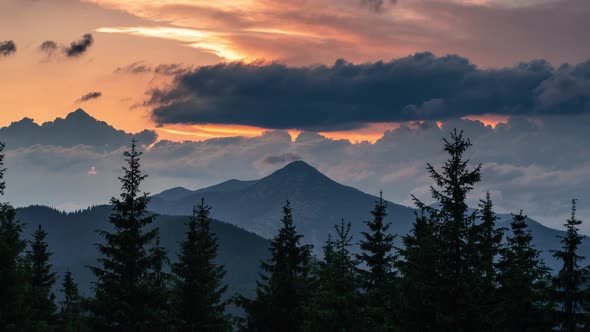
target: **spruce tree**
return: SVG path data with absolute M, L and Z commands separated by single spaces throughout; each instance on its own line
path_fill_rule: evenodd
M 324 247 L 324 260 L 318 264 L 316 275 L 316 282 L 311 307 L 312 316 L 308 329 L 312 331 L 362 331 L 362 316 L 359 290 L 360 286 L 358 262 L 351 252 L 352 241 L 351 224 L 342 221 L 340 225 L 334 225 L 336 236 L 334 241 L 330 235 Z
M 83 300 L 79 293 L 78 285 L 76 284 L 70 271 L 67 271 L 64 276 L 61 287 L 61 291 L 63 299 L 60 303 L 61 307 L 58 316 L 58 331 L 69 332 L 81 332 L 86 331 L 86 328 L 83 315 Z
M 589 302 L 587 289 L 590 278 L 590 269 L 586 266 L 582 267 L 579 263 L 586 258 L 579 254 L 580 246 L 585 236 L 579 233 L 578 227 L 583 222 L 576 218 L 576 200 L 572 199 L 571 217 L 565 222 L 566 232 L 566 236 L 560 236 L 562 245 L 562 249 L 553 252 L 554 257 L 563 263 L 562 268 L 554 279 L 553 286 L 555 292 L 558 309 L 557 322 L 561 331 L 568 332 L 582 331 L 583 326 L 589 327 L 588 317 Z
M 16 210 L 8 203 L 0 203 L 0 331 L 23 331 L 27 325 L 29 320 L 28 311 L 28 302 L 25 295 L 29 292 L 28 283 L 28 270 L 25 263 L 24 252 L 26 248 L 26 241 L 21 238 L 23 229 L 23 225 L 16 220 Z M 4 153 L 3 155 L 4 144 L 0 143 L 0 196 L 2 196 L 6 187 L 4 179 L 5 170 L 4 165 Z
M 307 304 L 310 299 L 310 268 L 311 246 L 301 244 L 302 235 L 297 232 L 293 222 L 292 211 L 289 200 L 283 208 L 282 226 L 277 234 L 270 242 L 270 259 L 261 264 L 262 273 L 261 278 L 257 283 L 256 299 L 251 300 L 241 297 L 237 302 L 245 309 L 247 314 L 244 329 L 250 331 L 281 331 L 288 332 L 303 331 L 306 318 Z
M 55 296 L 52 290 L 56 282 L 56 273 L 52 271 L 53 266 L 49 261 L 52 254 L 49 250 L 46 240 L 47 234 L 40 224 L 33 235 L 33 240 L 30 245 L 30 249 L 27 253 L 27 261 L 30 265 L 30 294 L 29 292 L 30 307 L 31 331 L 51 331 L 55 328 L 56 314 Z
M 173 265 L 173 271 L 175 278 L 175 285 L 174 289 L 177 323 L 180 331 L 192 332 L 197 331 L 224 331 L 228 326 L 225 316 L 225 303 L 222 298 L 228 287 L 222 283 L 226 272 L 223 266 L 216 264 L 218 245 L 216 236 L 211 231 L 210 207 L 205 205 L 203 198 L 198 205 L 194 206 L 192 216 L 189 220 L 187 226 L 186 238 L 181 244 L 181 250 L 178 258 L 178 262 Z
M 94 286 L 95 295 L 90 307 L 95 329 L 114 331 L 155 331 L 162 330 L 160 314 L 165 311 L 160 307 L 166 305 L 167 299 L 163 298 L 159 277 L 166 255 L 158 246 L 159 236 L 159 228 L 148 228 L 156 216 L 146 211 L 150 200 L 148 193 L 141 193 L 140 184 L 148 177 L 140 170 L 140 157 L 142 153 L 137 151 L 136 140 L 133 139 L 130 150 L 124 153 L 126 164 L 123 168 L 124 174 L 119 179 L 122 185 L 122 191 L 119 197 L 112 197 L 111 202 L 113 211 L 108 220 L 115 229 L 111 232 L 103 230 L 98 232 L 104 239 L 104 243 L 98 244 L 99 253 L 98 266 L 89 267 L 96 278 Z
M 476 271 L 472 265 L 476 258 L 472 255 L 477 255 L 475 227 L 476 217 L 474 213 L 469 213 L 466 201 L 467 195 L 480 180 L 480 174 L 481 164 L 469 170 L 469 161 L 464 155 L 471 146 L 470 140 L 463 137 L 463 132 L 455 129 L 450 135 L 450 140 L 443 138 L 444 150 L 448 153 L 449 157 L 442 167 L 442 172 L 437 171 L 431 164 L 427 164 L 427 169 L 435 184 L 431 189 L 432 197 L 439 205 L 435 208 L 427 206 L 419 200 L 415 200 L 418 207 L 426 209 L 430 214 L 435 215 L 436 225 L 436 234 L 440 241 L 438 273 L 435 277 L 440 288 L 440 292 L 435 300 L 437 301 L 439 328 L 443 330 L 456 331 L 464 331 L 481 330 L 482 311 L 473 290 L 479 287 L 479 278 Z
M 368 269 L 362 273 L 362 286 L 366 303 L 365 308 L 368 327 L 373 330 L 383 330 L 391 328 L 394 320 L 392 316 L 395 309 L 393 302 L 394 301 L 395 273 L 394 267 L 396 263 L 397 256 L 393 250 L 394 247 L 395 235 L 388 233 L 391 223 L 385 222 L 386 212 L 386 204 L 380 192 L 379 200 L 375 202 L 374 208 L 371 212 L 373 220 L 365 222 L 370 231 L 360 233 L 364 236 L 360 243 L 361 252 L 358 256 L 359 261 Z
M 471 234 L 474 238 L 474 242 L 476 254 L 470 256 L 475 260 L 470 263 L 474 267 L 475 277 L 479 279 L 478 287 L 474 288 L 473 292 L 477 302 L 481 305 L 480 313 L 482 330 L 493 331 L 497 329 L 497 318 L 498 300 L 496 295 L 497 281 L 497 260 L 500 254 L 505 228 L 497 228 L 496 221 L 499 219 L 493 211 L 493 204 L 489 192 L 487 192 L 485 198 L 479 201 L 478 218 L 480 223 L 472 228 Z
M 398 264 L 400 275 L 400 305 L 399 330 L 404 331 L 422 331 L 426 332 L 433 331 L 439 331 L 436 313 L 439 309 L 435 300 L 438 296 L 439 288 L 436 277 L 438 273 L 437 268 L 441 248 L 435 233 L 436 219 L 424 209 L 417 215 L 411 232 L 403 237 L 403 248 L 398 249 L 401 258 Z
M 498 264 L 499 270 L 498 274 L 499 282 L 499 301 L 500 314 L 496 318 L 499 323 L 498 331 L 550 331 L 552 327 L 549 310 L 551 306 L 548 284 L 549 276 L 549 269 L 545 266 L 540 257 L 540 251 L 535 248 L 532 243 L 533 237 L 526 222 L 526 217 L 521 211 L 518 215 L 514 215 L 511 224 L 511 234 L 507 238 L 507 243 L 501 251 L 501 256 Z

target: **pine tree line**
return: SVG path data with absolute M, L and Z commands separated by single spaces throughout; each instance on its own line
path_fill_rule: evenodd
M 30 242 L 22 239 L 23 225 L 16 218 L 16 211 L 8 202 L 0 205 L 0 331 L 9 331 L 283 331 L 590 331 L 590 269 L 581 265 L 584 258 L 578 253 L 584 236 L 579 233 L 580 220 L 576 217 L 576 201 L 572 199 L 572 214 L 565 224 L 566 234 L 560 238 L 561 248 L 552 253 L 563 265 L 554 276 L 541 258 L 523 212 L 513 214 L 509 229 L 499 228 L 489 192 L 480 202 L 476 210 L 468 209 L 467 197 L 481 179 L 481 165 L 472 166 L 465 155 L 472 143 L 460 132 L 453 131 L 443 146 L 449 157 L 440 169 L 428 164 L 427 169 L 433 181 L 431 192 L 435 204 L 428 205 L 415 197 L 417 212 L 411 233 L 398 238 L 387 215 L 387 204 L 381 193 L 358 240 L 352 237 L 350 221 L 341 220 L 323 247 L 323 257 L 316 257 L 297 230 L 290 201 L 284 205 L 280 229 L 269 245 L 270 258 L 262 263 L 254 299 L 239 295 L 231 297 L 224 282 L 225 268 L 216 263 L 218 241 L 211 229 L 211 208 L 202 200 L 194 206 L 178 256 L 171 260 L 160 242 L 159 229 L 152 224 L 157 216 L 147 211 L 151 196 L 140 189 L 147 176 L 141 171 L 141 154 L 134 140 L 125 155 L 120 195 L 111 199 L 113 211 L 108 220 L 113 230 L 97 230 L 103 241 L 97 244 L 98 256 L 96 264 L 89 267 L 96 279 L 91 297 L 82 297 L 71 273 L 64 273 L 59 291 L 63 299 L 57 303 L 54 291 L 58 278 L 50 262 L 52 254 L 46 240 L 47 234 L 39 225 Z M 0 196 L 5 192 L 4 145 L 0 144 Z M 244 314 L 233 318 L 227 315 L 226 307 L 231 304 L 241 307 Z

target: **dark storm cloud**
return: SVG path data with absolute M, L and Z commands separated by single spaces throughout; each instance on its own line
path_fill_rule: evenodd
M 228 63 L 202 67 L 178 76 L 171 89 L 151 91 L 151 97 L 147 104 L 153 105 L 152 117 L 160 125 L 176 123 L 199 124 L 239 124 L 278 129 L 292 128 L 323 131 L 359 128 L 370 122 L 399 122 L 419 120 L 441 120 L 469 115 L 495 114 L 504 115 L 535 115 L 585 113 L 590 109 L 590 62 L 573 65 L 564 65 L 556 69 L 544 60 L 536 60 L 507 68 L 491 69 L 480 69 L 465 58 L 455 55 L 438 57 L 430 53 L 419 53 L 405 58 L 384 62 L 353 64 L 340 59 L 333 66 L 291 67 L 276 63 L 263 64 Z
M 65 48 L 65 54 L 69 57 L 76 57 L 81 55 L 85 53 L 88 49 L 94 42 L 93 36 L 90 34 L 85 34 L 80 40 L 72 42 L 69 46 Z
M 40 50 L 48 56 L 52 56 L 56 51 L 58 48 L 58 43 L 52 40 L 45 40 L 40 46 Z
M 1 41 L 0 44 L 0 56 L 8 56 L 14 54 L 16 51 L 17 50 L 16 45 L 13 40 L 10 40 L 6 41 Z
M 78 99 L 79 102 L 85 102 L 93 99 L 97 99 L 101 97 L 102 97 L 102 92 L 89 92 Z

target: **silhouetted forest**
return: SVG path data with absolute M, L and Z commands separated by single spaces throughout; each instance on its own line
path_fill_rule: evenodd
M 571 216 L 565 222 L 566 233 L 557 239 L 562 248 L 551 253 L 562 265 L 558 271 L 549 270 L 535 245 L 523 210 L 513 214 L 509 229 L 499 228 L 490 193 L 481 200 L 477 209 L 470 209 L 466 203 L 468 195 L 481 180 L 481 165 L 473 165 L 464 157 L 472 143 L 455 129 L 443 143 L 449 159 L 440 167 L 427 164 L 427 170 L 432 180 L 431 195 L 436 204 L 427 204 L 414 197 L 417 211 L 411 232 L 399 238 L 387 217 L 387 204 L 381 196 L 367 214 L 364 231 L 356 239 L 344 214 L 325 243 L 321 257 L 317 257 L 298 231 L 290 202 L 286 201 L 282 211 L 281 227 L 269 244 L 267 259 L 261 262 L 255 294 L 231 294 L 225 281 L 227 269 L 217 261 L 221 245 L 212 225 L 211 208 L 204 199 L 196 202 L 184 228 L 185 233 L 177 255 L 172 257 L 162 244 L 160 229 L 153 224 L 158 216 L 149 211 L 150 196 L 140 189 L 147 176 L 141 169 L 141 154 L 134 139 L 124 157 L 120 194 L 111 199 L 110 229 L 97 229 L 96 260 L 87 267 L 94 277 L 90 296 L 83 296 L 71 272 L 57 274 L 50 261 L 53 254 L 43 227 L 37 227 L 31 240 L 24 240 L 24 225 L 17 219 L 16 210 L 8 203 L 0 203 L 0 331 L 358 331 L 590 331 L 589 269 L 583 266 L 579 248 L 584 237 L 579 231 L 581 222 L 576 216 L 576 199 L 571 201 Z M 0 143 L 0 196 L 5 192 L 4 145 Z M 229 306 L 238 306 L 242 312 L 230 315 Z M 357 254 L 350 248 L 357 244 L 361 248 Z

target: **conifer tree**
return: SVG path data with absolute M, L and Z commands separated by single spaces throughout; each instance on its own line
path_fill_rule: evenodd
M 505 228 L 497 228 L 496 221 L 499 219 L 493 211 L 493 204 L 489 192 L 487 192 L 485 198 L 480 201 L 479 205 L 478 216 L 480 223 L 473 228 L 471 233 L 474 237 L 476 254 L 471 256 L 475 260 L 469 265 L 472 265 L 477 278 L 479 278 L 479 286 L 473 289 L 474 296 L 481 307 L 480 312 L 482 330 L 491 331 L 497 330 L 497 318 L 498 300 L 496 295 L 497 281 L 497 260 L 500 254 Z
M 562 268 L 554 279 L 553 285 L 559 310 L 558 309 L 557 321 L 560 331 L 569 332 L 581 331 L 585 324 L 588 327 L 588 317 L 589 302 L 587 289 L 590 278 L 590 272 L 589 268 L 580 266 L 580 262 L 586 258 L 579 254 L 580 245 L 585 236 L 579 233 L 578 227 L 583 222 L 576 218 L 576 200 L 572 199 L 571 217 L 565 222 L 566 232 L 566 236 L 560 236 L 562 245 L 562 249 L 553 252 L 554 257 L 563 263 Z
M 283 208 L 282 226 L 277 235 L 270 241 L 270 259 L 260 265 L 263 272 L 261 279 L 257 282 L 256 299 L 251 301 L 242 297 L 237 301 L 247 311 L 247 316 L 244 329 L 250 331 L 277 331 L 294 332 L 303 330 L 306 317 L 307 303 L 310 298 L 310 268 L 311 246 L 301 244 L 302 235 L 297 232 L 293 222 L 292 211 L 289 200 Z
M 136 140 L 133 139 L 130 150 L 124 153 L 127 166 L 123 167 L 124 175 L 119 178 L 122 185 L 122 191 L 119 197 L 112 197 L 111 202 L 113 210 L 109 220 L 115 231 L 99 231 L 105 242 L 97 245 L 99 250 L 98 266 L 89 267 L 97 279 L 94 286 L 95 295 L 90 307 L 95 329 L 114 331 L 154 331 L 161 330 L 161 313 L 165 311 L 159 306 L 165 306 L 168 300 L 162 294 L 158 276 L 166 256 L 158 246 L 159 228 L 148 228 L 156 216 L 146 211 L 150 200 L 148 193 L 141 193 L 140 184 L 148 177 L 140 170 L 140 157 L 142 153 L 137 151 Z
M 58 315 L 58 331 L 69 332 L 81 332 L 86 331 L 86 328 L 83 315 L 82 298 L 79 293 L 78 285 L 76 284 L 70 271 L 67 271 L 64 276 L 61 287 L 61 292 L 63 296 L 63 299 L 60 303 L 61 308 Z
M 47 234 L 43 229 L 40 224 L 33 235 L 33 240 L 30 245 L 30 249 L 27 253 L 27 261 L 30 266 L 30 293 L 28 294 L 30 302 L 31 331 L 51 331 L 55 328 L 56 314 L 55 296 L 52 291 L 53 287 L 56 282 L 56 273 L 52 271 L 53 266 L 49 261 L 52 254 L 49 250 L 46 240 Z
M 388 233 L 391 223 L 385 222 L 386 212 L 386 204 L 381 193 L 379 199 L 375 204 L 374 208 L 371 212 L 373 220 L 366 222 L 369 231 L 361 233 L 363 238 L 360 242 L 360 246 L 361 252 L 358 256 L 359 261 L 366 266 L 367 270 L 362 275 L 362 287 L 366 301 L 365 309 L 366 311 L 367 323 L 370 329 L 377 330 L 382 330 L 391 328 L 394 319 L 391 317 L 394 310 L 393 305 L 395 272 L 394 267 L 398 256 L 393 252 L 395 235 Z
M 218 246 L 217 239 L 210 229 L 211 222 L 210 213 L 211 208 L 204 203 L 204 198 L 198 205 L 194 206 L 192 215 L 187 224 L 188 228 L 185 239 L 181 244 L 181 250 L 178 258 L 178 262 L 173 265 L 173 270 L 175 278 L 175 287 L 174 287 L 177 322 L 180 331 L 192 332 L 197 331 L 224 331 L 228 326 L 225 316 L 225 302 L 221 299 L 228 287 L 222 283 L 226 272 L 223 266 L 217 265 L 215 261 L 217 256 Z
M 26 248 L 26 241 L 21 238 L 23 227 L 21 223 L 16 220 L 16 211 L 9 203 L 0 203 L 0 331 L 6 331 L 8 332 L 24 330 L 29 320 L 28 313 L 28 307 L 25 295 L 28 293 L 28 271 L 24 262 L 24 252 Z M 4 144 L 0 143 L 0 196 L 2 196 L 6 187 L 4 180 L 5 169 L 4 166 L 4 153 L 3 155 Z
M 420 214 L 416 214 L 416 218 L 411 232 L 403 237 L 403 248 L 398 249 L 401 258 L 398 264 L 401 276 L 400 281 L 400 322 L 399 330 L 404 331 L 439 331 L 436 312 L 439 310 L 434 299 L 438 299 L 439 286 L 437 282 L 437 270 L 440 248 L 435 231 L 436 219 L 423 208 Z
M 521 211 L 518 215 L 514 215 L 511 224 L 511 234 L 507 239 L 507 243 L 501 252 L 500 260 L 498 264 L 499 270 L 498 274 L 499 280 L 500 314 L 497 318 L 499 323 L 499 331 L 550 331 L 552 327 L 550 316 L 550 309 L 551 305 L 548 286 L 549 270 L 541 260 L 539 251 L 532 244 L 533 237 L 526 222 L 526 217 Z
M 463 156 L 471 146 L 471 142 L 463 137 L 463 132 L 455 129 L 450 136 L 450 140 L 444 139 L 444 150 L 448 153 L 449 157 L 442 167 L 442 172 L 437 171 L 431 164 L 427 164 L 427 169 L 435 184 L 431 189 L 432 198 L 438 203 L 437 209 L 427 206 L 419 200 L 415 200 L 418 207 L 428 210 L 431 215 L 436 215 L 436 234 L 440 241 L 440 263 L 437 268 L 439 273 L 435 276 L 441 291 L 436 299 L 440 326 L 440 330 L 459 331 L 479 330 L 481 321 L 481 310 L 477 297 L 473 295 L 473 289 L 480 287 L 478 275 L 472 265 L 476 258 L 472 255 L 477 255 L 474 230 L 476 218 L 475 213 L 469 213 L 466 201 L 467 195 L 480 180 L 481 164 L 470 170 L 469 161 Z
M 324 247 L 324 260 L 318 264 L 316 279 L 317 285 L 314 289 L 311 308 L 312 314 L 309 330 L 316 331 L 362 331 L 362 318 L 359 288 L 360 288 L 358 262 L 349 250 L 352 245 L 351 224 L 342 221 L 340 225 L 334 225 L 336 236 L 334 241 L 329 237 Z

